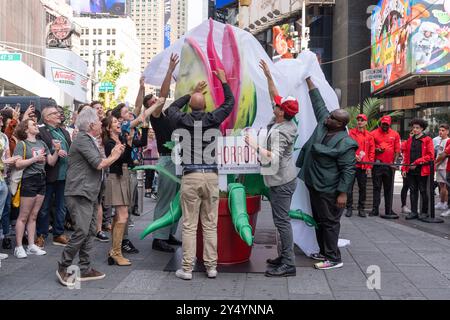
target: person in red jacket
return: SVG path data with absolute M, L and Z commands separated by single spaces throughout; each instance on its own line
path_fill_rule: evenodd
M 356 173 L 355 177 L 357 181 L 359 190 L 358 211 L 358 216 L 362 217 L 366 217 L 364 210 L 364 206 L 366 199 L 366 193 L 367 175 L 371 176 L 372 165 L 365 164 L 361 164 L 361 162 L 373 162 L 375 159 L 375 144 L 373 136 L 366 130 L 368 118 L 365 114 L 359 114 L 357 117 L 357 127 L 349 130 L 349 136 L 358 143 L 358 148 L 356 151 Z M 352 217 L 353 195 L 353 186 L 348 195 L 346 217 Z M 354 185 L 355 179 L 353 183 Z
M 446 143 L 444 151 L 440 154 L 436 160 L 436 166 L 437 166 L 444 161 L 450 157 L 450 138 Z M 450 186 L 450 161 L 447 161 L 446 170 L 446 182 L 447 186 Z M 446 217 L 450 216 L 450 197 L 448 197 L 448 205 L 449 205 L 447 210 L 441 213 L 441 217 Z
M 428 124 L 424 119 L 413 119 L 410 124 L 414 133 L 414 135 L 408 139 L 405 145 L 405 149 L 403 163 L 407 166 L 402 166 L 402 175 L 408 179 L 408 183 L 410 190 L 411 213 L 406 216 L 407 220 L 418 218 L 418 192 L 420 191 L 422 202 L 421 214 L 424 217 L 428 216 L 428 206 L 427 181 L 430 171 L 429 162 L 434 160 L 434 147 L 432 139 L 422 132 L 427 128 Z
M 381 191 L 382 185 L 384 190 L 385 214 L 382 218 L 389 219 L 397 219 L 400 217 L 392 211 L 393 188 L 394 182 L 394 175 L 396 167 L 395 164 L 400 154 L 400 135 L 389 127 L 391 127 L 392 120 L 390 116 L 383 116 L 380 121 L 381 124 L 379 128 L 372 131 L 371 133 L 375 141 L 375 162 L 387 164 L 391 164 L 391 166 L 387 165 L 375 165 L 373 169 L 373 208 L 369 216 L 379 216 L 379 207 L 381 200 Z

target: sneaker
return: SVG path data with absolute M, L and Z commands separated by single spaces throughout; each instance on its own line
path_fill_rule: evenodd
M 418 213 L 412 213 L 412 212 L 406 216 L 405 219 L 407 220 L 418 219 L 419 217 Z
M 207 277 L 213 279 L 211 278 L 216 278 L 218 273 L 216 269 L 217 268 L 210 268 L 212 269 L 208 269 L 207 272 Z
M 158 198 L 156 194 L 155 193 L 151 193 L 150 196 L 151 199 L 156 201 L 157 199 L 158 201 Z
M 167 241 L 166 240 L 158 239 L 154 239 L 152 243 L 152 249 L 158 251 L 171 253 L 175 252 L 175 249 L 169 245 Z
M 46 251 L 43 250 L 38 247 L 37 245 L 33 244 L 34 245 L 30 245 L 27 247 L 26 254 L 30 255 L 34 255 L 32 254 L 39 256 L 46 255 Z
M 266 260 L 266 263 L 271 265 L 274 266 L 278 266 L 282 264 L 282 257 L 279 256 L 279 257 L 271 259 L 270 258 Z
M 27 253 L 26 253 L 24 248 L 22 247 L 24 246 L 19 246 L 21 247 L 16 247 L 14 250 L 14 256 L 19 259 L 27 258 Z
M 448 204 L 447 203 L 443 203 L 441 209 L 441 210 L 445 210 L 449 209 Z
M 326 261 L 320 262 L 315 264 L 314 266 L 316 269 L 323 270 L 327 270 L 332 269 L 339 268 L 343 267 L 343 262 L 334 262 L 327 260 Z
M 347 208 L 345 214 L 346 217 L 351 217 L 353 213 L 352 209 L 351 208 Z
M 405 214 L 410 214 L 411 212 L 411 211 L 407 206 L 403 206 L 401 210 L 402 213 Z
M 35 241 L 35 245 L 42 249 L 44 248 L 45 244 L 45 239 L 43 235 L 39 235 Z
M 449 209 L 445 211 L 440 214 L 441 217 L 446 217 L 450 216 L 450 209 Z
M 67 246 L 68 242 L 69 242 L 67 237 L 65 235 L 61 235 L 59 236 L 53 237 L 53 245 L 59 246 L 63 246 L 63 247 Z
M 67 274 L 67 269 L 61 266 L 62 265 L 58 263 L 58 268 L 56 272 L 56 275 L 58 279 L 61 284 L 68 287 L 72 287 L 75 286 L 75 279 L 70 277 L 73 275 L 68 273 Z
M 146 192 L 144 196 L 147 198 L 151 198 L 151 192 Z
M 3 237 L 2 244 L 2 248 L 6 250 L 8 250 L 12 249 L 12 243 L 11 239 L 10 239 L 6 237 L 4 239 Z
M 295 266 L 284 264 L 282 264 L 273 269 L 270 269 L 265 272 L 265 276 L 270 277 L 281 277 L 296 276 L 296 270 Z
M 8 258 L 8 254 L 6 254 L 0 253 L 0 260 L 3 260 Z
M 128 222 L 128 227 L 131 228 L 135 226 L 135 224 L 133 220 L 132 221 L 131 217 L 129 217 Z
M 192 278 L 192 272 L 186 272 L 182 269 L 178 269 L 175 274 L 176 276 L 177 277 L 184 280 L 191 280 Z
M 89 270 L 82 273 L 81 274 L 80 281 L 86 281 L 99 280 L 104 279 L 106 275 L 103 273 L 96 270 L 92 268 L 89 269 Z
M 182 245 L 182 241 L 178 240 L 174 235 L 170 234 L 168 239 L 167 242 L 169 245 L 180 246 Z
M 310 257 L 311 258 L 315 260 L 321 261 L 325 261 L 326 260 L 325 256 L 319 253 L 313 253 L 315 254 L 311 254 Z
M 109 240 L 109 239 L 103 231 L 99 231 L 96 235 L 95 239 L 101 242 L 108 242 Z
M 122 242 L 122 251 L 129 254 L 135 254 L 139 253 L 139 250 L 135 248 L 131 241 L 128 239 L 123 239 Z

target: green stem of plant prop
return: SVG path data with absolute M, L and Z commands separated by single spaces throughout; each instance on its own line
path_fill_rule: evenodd
M 232 221 L 236 231 L 240 237 L 248 246 L 252 246 L 253 243 L 252 228 L 249 222 L 249 217 L 247 212 L 245 187 L 239 183 L 231 183 L 228 185 L 229 193 L 228 203 L 232 218 Z
M 288 212 L 290 218 L 304 221 L 307 226 L 316 228 L 317 230 L 318 226 L 316 222 L 313 217 L 302 211 L 303 210 L 297 209 L 299 210 L 290 210 L 289 213 Z

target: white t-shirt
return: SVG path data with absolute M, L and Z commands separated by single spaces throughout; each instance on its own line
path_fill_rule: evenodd
M 450 138 L 445 139 L 441 139 L 439 136 L 440 139 L 437 144 L 436 147 L 436 156 L 438 156 L 442 153 L 443 153 L 447 142 L 449 139 Z M 448 160 L 448 156 L 439 166 L 437 166 L 436 170 L 446 170 Z
M 3 181 L 3 178 L 7 176 L 7 169 L 4 163 L 4 160 L 6 160 L 6 156 L 7 152 L 9 149 L 9 140 L 7 136 L 3 133 L 0 132 L 0 151 L 1 155 L 0 159 L 0 167 L 3 172 L 3 175 L 1 175 L 0 180 L 1 181 Z

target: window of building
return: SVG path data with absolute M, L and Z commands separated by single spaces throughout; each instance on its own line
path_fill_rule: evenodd
M 102 35 L 102 29 L 98 29 L 98 35 Z
M 96 35 L 97 33 L 97 29 L 94 28 L 93 31 L 93 35 Z
M 102 40 L 100 38 L 98 41 L 98 45 L 102 45 Z
M 112 29 L 112 35 L 115 35 L 116 33 L 116 29 Z
M 93 45 L 96 46 L 97 45 L 97 41 L 95 38 L 93 41 Z M 94 28 L 94 30 L 95 30 L 95 29 Z
M 86 39 L 85 41 L 85 45 L 88 46 L 89 44 L 89 39 Z
M 107 45 L 110 46 L 111 44 L 111 40 L 109 39 L 107 39 Z
M 114 39 L 112 39 L 112 45 L 115 46 L 116 44 L 116 40 Z
M 107 31 L 107 35 L 110 35 L 111 33 L 111 29 L 108 28 Z

